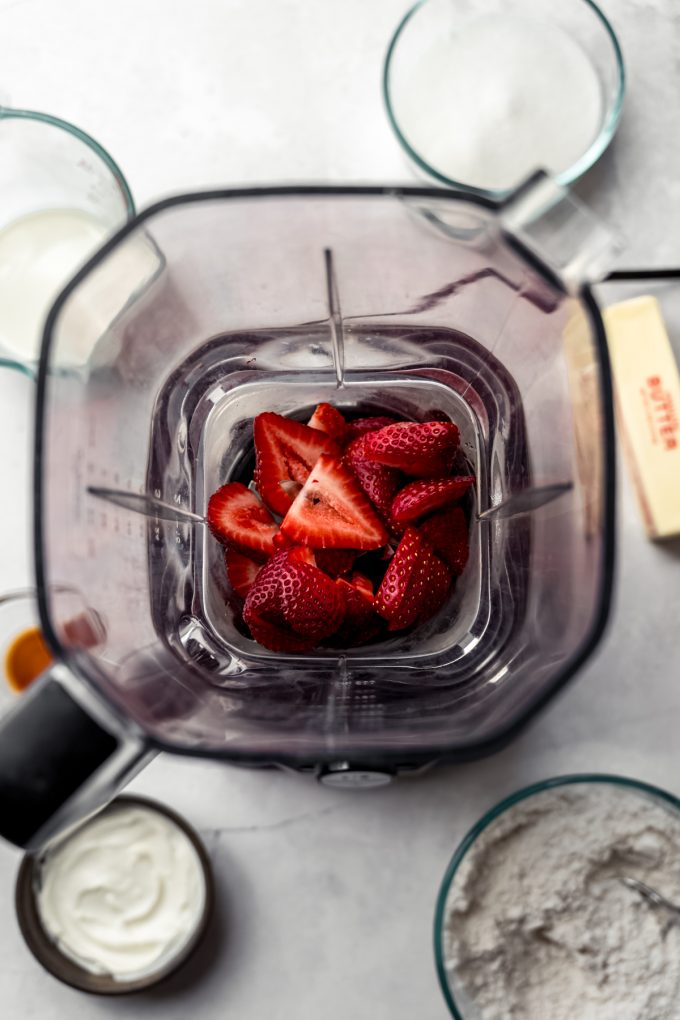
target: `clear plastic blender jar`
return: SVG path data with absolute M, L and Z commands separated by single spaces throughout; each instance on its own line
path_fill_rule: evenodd
M 331 783 L 369 783 L 432 763 L 481 756 L 505 743 L 562 686 L 595 647 L 606 621 L 612 577 L 614 476 L 612 402 L 603 326 L 586 280 L 605 247 L 597 231 L 584 234 L 582 213 L 544 177 L 502 205 L 453 192 L 415 188 L 273 188 L 213 192 L 168 199 L 143 212 L 111 239 L 63 291 L 47 321 L 39 376 L 36 440 L 36 555 L 41 621 L 58 663 L 21 700 L 0 726 L 0 831 L 17 844 L 36 846 L 110 794 L 156 749 L 313 771 Z M 230 612 L 220 546 L 201 523 L 134 508 L 134 497 L 155 499 L 203 518 L 209 494 L 228 478 L 247 477 L 252 457 L 252 418 L 264 409 L 304 418 L 323 399 L 347 410 L 378 410 L 423 421 L 446 414 L 459 424 L 463 449 L 476 475 L 470 562 L 449 604 L 420 630 L 364 647 L 296 655 L 271 653 L 244 634 Z M 75 336 L 92 352 L 86 365 L 74 367 L 66 356 Z M 75 637 L 67 622 L 90 613 L 94 638 Z M 154 253 L 156 272 L 138 256 L 141 250 Z M 93 490 L 114 494 L 104 502 Z

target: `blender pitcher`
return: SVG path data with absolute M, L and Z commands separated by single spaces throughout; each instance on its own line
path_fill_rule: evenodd
M 466 760 L 500 747 L 565 683 L 596 645 L 607 617 L 612 574 L 614 474 L 612 406 L 604 328 L 586 281 L 597 272 L 610 242 L 563 190 L 541 175 L 502 205 L 450 191 L 421 188 L 289 187 L 220 191 L 171 198 L 147 209 L 115 235 L 67 286 L 52 309 L 45 329 L 37 401 L 35 542 L 41 622 L 57 663 L 17 704 L 0 727 L 0 832 L 19 845 L 36 847 L 107 798 L 157 749 L 311 771 L 329 784 L 366 785 L 443 760 Z M 330 401 L 343 410 L 424 420 L 448 416 L 460 426 L 462 449 L 475 475 L 469 562 L 447 606 L 418 630 L 359 648 L 278 655 L 253 642 L 233 614 L 221 548 L 203 523 L 209 494 L 228 479 L 249 479 L 253 469 L 252 417 L 267 409 L 306 420 L 318 401 Z M 157 273 L 143 271 L 130 287 L 140 247 L 157 252 Z M 86 365 L 73 367 L 65 357 L 76 334 L 91 354 Z M 73 616 L 92 623 L 73 631 Z

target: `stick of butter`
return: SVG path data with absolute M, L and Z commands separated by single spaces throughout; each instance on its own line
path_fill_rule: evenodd
M 657 300 L 649 295 L 616 304 L 606 309 L 603 316 L 606 329 L 615 387 L 617 418 L 624 451 L 627 458 L 646 529 L 651 538 L 664 538 L 680 533 L 680 377 Z

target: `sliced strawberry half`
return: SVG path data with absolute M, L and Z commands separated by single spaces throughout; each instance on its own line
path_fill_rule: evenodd
M 229 547 L 225 552 L 225 564 L 229 581 L 234 592 L 242 598 L 246 598 L 257 576 L 263 568 L 263 564 L 255 560 L 234 548 Z
M 374 611 L 375 598 L 371 581 L 360 572 L 354 572 L 349 578 L 337 578 L 336 583 L 342 592 L 345 602 L 345 617 L 342 625 L 329 642 L 334 647 L 354 647 L 365 644 L 374 639 L 384 629 L 384 621 Z
M 462 508 L 458 506 L 452 506 L 439 511 L 433 514 L 421 523 L 419 527 L 421 534 L 432 546 L 440 557 L 447 562 L 455 575 L 460 575 L 465 567 L 468 559 L 469 553 L 468 525 Z
M 418 529 L 408 527 L 392 558 L 376 595 L 375 604 L 376 611 L 387 620 L 402 619 L 406 621 L 399 625 L 406 626 L 416 618 L 420 607 L 411 603 L 407 599 L 412 576 L 417 573 L 423 546 L 423 541 Z
M 316 408 L 312 416 L 308 422 L 308 426 L 321 431 L 331 437 L 341 441 L 348 430 L 348 426 L 342 414 L 334 407 L 328 403 L 320 403 Z
M 459 442 L 459 428 L 452 422 L 432 421 L 423 423 L 405 422 L 398 422 L 366 435 L 365 453 L 367 458 L 417 477 L 426 477 L 434 473 L 444 473 L 451 468 Z
M 402 475 L 398 470 L 368 459 L 366 453 L 366 435 L 353 439 L 348 446 L 346 452 L 346 459 L 364 491 L 384 521 L 389 524 L 392 502 L 402 479 Z
M 241 483 L 231 482 L 220 487 L 210 498 L 207 511 L 207 522 L 212 532 L 219 541 L 225 544 L 234 544 L 242 548 L 259 553 L 266 557 L 274 553 L 274 544 L 273 540 L 279 529 L 271 515 L 254 493 Z
M 283 584 L 282 604 L 284 619 L 295 632 L 310 639 L 315 643 L 335 633 L 343 621 L 345 613 L 345 601 L 343 593 L 333 580 L 316 567 L 295 560 L 287 571 Z
M 468 475 L 448 478 L 431 479 L 413 482 L 405 486 L 395 497 L 391 505 L 391 516 L 396 523 L 403 524 L 412 522 L 432 511 L 455 502 L 460 499 L 475 482 L 474 476 Z
M 351 570 L 355 560 L 360 555 L 360 551 L 355 549 L 327 548 L 329 549 L 317 549 L 314 554 L 316 565 L 328 575 L 335 578 L 348 573 Z
M 436 612 L 444 602 L 451 583 L 451 571 L 435 554 L 433 550 L 416 529 L 409 527 L 405 533 L 385 575 L 377 594 L 375 606 L 378 613 L 388 620 L 390 631 L 403 629 L 414 623 L 428 618 Z
M 339 458 L 322 454 L 312 469 L 303 488 L 288 511 L 281 525 L 281 532 L 295 542 L 310 546 L 315 549 L 336 548 L 377 549 L 388 541 L 387 533 L 353 473 Z
M 294 549 L 277 552 L 260 572 L 245 601 L 243 617 L 254 638 L 273 650 L 285 650 L 281 648 L 274 648 L 272 642 L 283 643 L 286 632 L 291 631 L 294 637 L 303 638 L 302 646 L 292 640 L 295 650 L 309 649 L 317 642 L 335 632 L 344 619 L 345 602 L 334 582 L 308 560 L 311 551 Z
M 339 448 L 330 437 L 316 429 L 272 412 L 265 412 L 256 416 L 253 427 L 256 457 L 255 482 L 262 499 L 272 511 L 284 515 L 293 502 L 293 496 L 282 488 L 280 483 L 290 481 L 304 485 L 310 470 L 322 453 L 336 454 Z

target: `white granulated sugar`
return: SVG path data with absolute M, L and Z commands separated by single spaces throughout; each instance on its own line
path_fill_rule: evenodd
M 451 987 L 460 1004 L 475 1003 L 470 1015 L 481 1020 L 680 1020 L 680 921 L 664 908 L 655 907 L 619 880 L 628 875 L 642 880 L 672 901 L 680 904 L 680 817 L 657 800 L 614 785 L 579 784 L 545 791 L 517 804 L 487 827 L 464 859 L 448 895 L 445 918 L 444 953 Z

